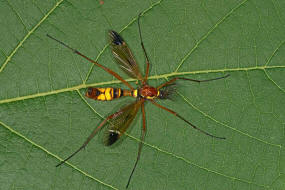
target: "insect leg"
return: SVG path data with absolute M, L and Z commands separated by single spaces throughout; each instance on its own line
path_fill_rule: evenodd
M 211 79 L 201 80 L 190 79 L 181 77 L 177 77 L 170 80 L 164 83 L 157 87 L 157 89 L 163 88 L 164 87 L 173 83 L 177 80 L 186 80 L 200 83 L 201 82 L 207 82 L 221 79 L 226 78 L 230 76 L 228 73 L 227 75 L 220 77 Z
M 118 74 L 110 69 L 100 64 L 88 57 L 84 55 L 80 52 L 77 50 L 72 48 L 63 42 L 53 37 L 48 34 L 47 33 L 47 37 L 51 38 L 52 39 L 69 49 L 74 53 L 78 55 L 79 55 L 95 65 L 101 68 L 107 72 L 112 75 L 123 83 L 127 86 L 132 90 L 134 90 L 134 88 Z
M 149 71 L 149 67 L 150 65 L 148 56 L 143 43 L 141 31 L 140 22 L 141 12 L 138 17 L 138 25 L 140 38 L 141 44 L 146 60 L 146 68 L 145 77 L 143 82 L 146 83 L 148 77 Z
M 214 138 L 221 139 L 226 139 L 225 137 L 221 137 L 213 135 L 199 128 L 193 124 L 191 123 L 187 120 L 181 116 L 177 113 L 172 110 L 169 109 L 159 104 L 152 100 L 150 100 L 152 104 L 153 103 L 156 106 L 160 108 L 165 110 L 181 119 L 185 122 L 191 126 L 195 129 L 199 131 L 204 134 Z
M 86 146 L 95 135 L 107 121 L 117 116 L 118 114 L 117 112 L 109 116 L 101 122 L 101 124 L 95 129 L 93 131 L 86 140 L 80 148 L 78 149 L 68 157 L 64 160 L 62 161 L 58 164 L 55 166 L 57 167 L 61 165 L 71 158 L 75 155 L 81 150 L 86 147 Z
M 142 148 L 145 135 L 146 131 L 146 119 L 145 112 L 144 101 L 141 106 L 142 115 L 143 119 L 143 124 L 141 136 L 140 140 L 141 140 L 139 144 L 139 147 L 136 161 L 133 168 L 128 180 L 126 187 L 127 189 L 129 185 L 133 174 L 137 165 L 138 162 L 140 158 Z

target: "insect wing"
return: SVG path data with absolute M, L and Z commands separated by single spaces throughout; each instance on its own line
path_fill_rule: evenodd
M 138 66 L 131 51 L 128 47 L 126 43 L 123 39 L 117 32 L 113 31 L 109 31 L 109 35 L 111 40 L 111 43 L 112 53 L 116 61 L 119 65 L 122 70 L 127 73 L 130 77 L 135 78 L 141 80 L 143 80 L 143 78 Z
M 109 146 L 113 144 L 123 135 L 130 125 L 134 119 L 142 103 L 142 101 L 137 101 L 135 102 L 130 104 L 124 107 L 114 114 L 114 116 L 109 120 L 107 126 L 108 124 L 107 129 L 104 135 L 104 144 L 107 146 Z

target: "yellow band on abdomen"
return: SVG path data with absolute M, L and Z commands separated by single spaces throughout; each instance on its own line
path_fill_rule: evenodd
M 133 93 L 133 97 L 137 97 L 138 95 L 138 90 L 134 90 Z
M 113 100 L 113 88 L 106 88 L 105 93 L 105 99 L 108 100 Z

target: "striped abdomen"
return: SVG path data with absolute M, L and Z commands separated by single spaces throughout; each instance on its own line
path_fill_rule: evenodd
M 91 87 L 87 89 L 86 96 L 93 99 L 103 101 L 109 101 L 114 99 L 119 98 L 123 96 L 130 96 L 137 97 L 137 90 L 129 91 L 131 90 L 126 90 L 118 88 L 93 88 Z

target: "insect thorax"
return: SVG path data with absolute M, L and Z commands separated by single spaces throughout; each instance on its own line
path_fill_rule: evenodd
M 143 98 L 148 99 L 152 100 L 150 99 L 154 99 L 156 98 L 160 95 L 160 91 L 155 88 L 151 86 L 145 85 L 147 86 L 143 86 L 140 90 L 139 88 L 139 95 Z

